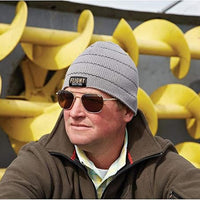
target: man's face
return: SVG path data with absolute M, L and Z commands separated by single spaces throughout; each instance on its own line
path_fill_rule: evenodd
M 104 101 L 104 105 L 100 113 L 90 113 L 86 111 L 82 103 L 80 98 L 76 98 L 75 102 L 70 110 L 64 110 L 64 114 L 65 126 L 67 134 L 71 142 L 86 151 L 90 148 L 96 146 L 96 147 L 108 144 L 112 145 L 118 140 L 125 137 L 124 136 L 126 123 L 130 121 L 133 116 L 133 112 L 128 109 L 120 108 L 117 101 Z M 70 87 L 65 89 L 73 93 L 76 97 L 80 97 L 84 94 L 81 93 L 99 94 L 104 98 L 112 98 L 112 97 L 103 92 L 96 89 L 90 88 L 82 88 Z

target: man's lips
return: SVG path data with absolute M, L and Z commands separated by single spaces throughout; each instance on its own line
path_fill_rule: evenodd
M 85 128 L 89 128 L 91 127 L 85 124 L 81 124 L 71 123 L 71 125 L 70 123 L 71 127 L 78 129 Z

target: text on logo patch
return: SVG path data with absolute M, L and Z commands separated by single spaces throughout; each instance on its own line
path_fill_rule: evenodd
M 69 86 L 76 87 L 86 87 L 87 79 L 86 77 L 70 77 L 69 82 Z

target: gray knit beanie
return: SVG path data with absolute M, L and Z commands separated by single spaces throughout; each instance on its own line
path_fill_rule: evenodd
M 137 112 L 137 94 L 139 82 L 138 77 L 138 72 L 136 67 L 133 61 L 125 51 L 120 47 L 118 45 L 111 42 L 106 42 L 98 41 L 90 46 L 80 55 L 76 58 L 67 71 L 63 86 L 63 89 L 67 87 L 89 87 L 93 88 L 98 89 L 118 99 L 127 106 L 136 114 Z

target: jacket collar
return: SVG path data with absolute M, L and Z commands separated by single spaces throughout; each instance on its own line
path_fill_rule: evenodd
M 162 148 L 155 138 L 154 138 L 149 129 L 146 121 L 141 111 L 138 110 L 138 112 L 131 122 L 129 122 L 127 126 L 128 134 L 128 149 L 129 155 L 133 160 L 133 162 L 143 159 L 162 152 Z M 75 149 L 74 147 L 69 140 L 65 130 L 65 127 L 63 115 L 63 111 L 62 111 L 54 128 L 52 132 L 49 136 L 47 140 L 45 145 L 47 149 L 50 153 L 53 153 L 62 154 L 72 159 L 73 158 L 74 160 L 74 153 Z
M 140 110 L 138 110 L 137 115 L 133 118 L 131 122 L 128 123 L 127 128 L 129 137 L 128 140 L 129 141 L 128 146 L 128 151 L 133 161 L 133 162 L 137 162 L 140 160 L 159 154 L 161 154 L 163 150 L 163 148 L 157 140 L 152 134 L 149 128 L 146 120 L 143 114 Z

